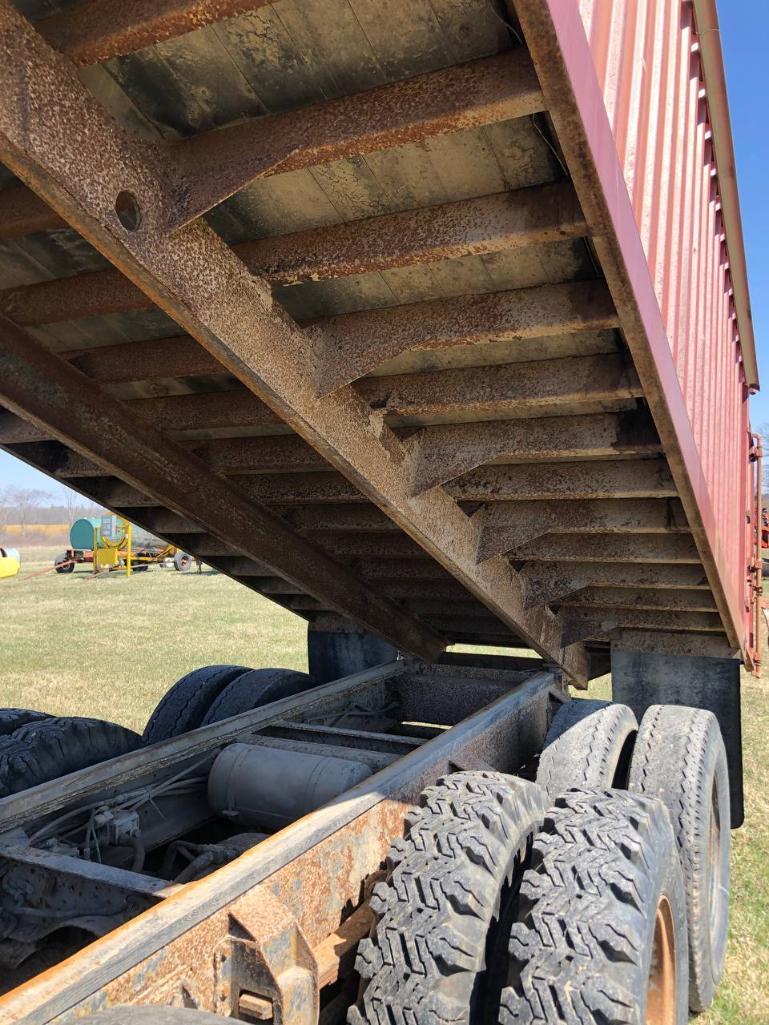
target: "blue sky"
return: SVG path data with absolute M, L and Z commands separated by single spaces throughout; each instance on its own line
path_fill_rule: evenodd
M 733 127 L 754 322 L 759 364 L 764 390 L 752 399 L 751 416 L 754 428 L 769 420 L 769 362 L 766 358 L 769 330 L 769 135 L 766 128 L 769 117 L 769 89 L 766 78 L 766 0 L 719 0 L 719 12 Z M 37 487 L 59 494 L 61 489 L 48 478 L 10 456 L 0 451 L 0 486 Z
M 769 95 L 766 77 L 766 0 L 720 0 L 718 4 L 733 130 L 754 325 L 763 392 L 751 399 L 751 418 L 754 429 L 769 419 L 769 362 L 767 358 L 769 327 L 769 198 L 767 187 L 769 179 L 769 140 L 766 129 Z

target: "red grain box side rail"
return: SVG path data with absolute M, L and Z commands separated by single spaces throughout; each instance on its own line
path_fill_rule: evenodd
M 715 0 L 580 0 L 579 7 L 604 105 L 662 318 L 679 389 L 668 387 L 667 404 L 681 406 L 689 422 L 693 444 L 687 463 L 730 606 L 741 613 L 745 649 L 753 652 L 756 643 L 751 616 L 751 567 L 756 506 L 755 485 L 749 462 L 751 443 L 747 398 L 759 385 L 729 116 Z M 551 2 L 550 8 L 571 6 Z

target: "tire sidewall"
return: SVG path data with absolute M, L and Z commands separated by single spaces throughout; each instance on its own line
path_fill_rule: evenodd
M 643 992 L 638 995 L 642 1012 L 639 1016 L 639 1022 L 646 1022 L 648 990 L 648 982 L 652 965 L 656 911 L 662 898 L 667 899 L 671 912 L 675 949 L 676 1005 L 676 1025 L 686 1025 L 689 1019 L 688 952 L 687 912 L 683 875 L 676 847 L 671 845 L 655 851 L 654 885 L 648 904 L 650 911 L 646 921 L 646 931 L 641 980 Z M 666 809 L 660 807 L 660 814 L 668 814 Z
M 704 774 L 697 795 L 699 807 L 703 809 L 705 826 L 701 849 L 696 860 L 689 858 L 689 870 L 696 883 L 696 892 L 689 894 L 689 906 L 690 921 L 699 921 L 700 927 L 695 938 L 700 952 L 699 960 L 703 973 L 700 983 L 702 999 L 694 1010 L 703 1010 L 712 1000 L 723 970 L 728 937 L 728 898 L 730 883 L 730 809 L 728 771 L 724 749 L 714 722 L 708 736 Z M 709 834 L 711 815 L 711 795 L 714 786 L 720 825 L 720 842 L 715 865 L 709 857 Z M 711 929 L 709 906 L 712 873 L 718 873 L 712 884 L 718 888 L 719 910 L 715 928 Z M 704 905 L 699 916 L 693 914 L 700 902 Z M 682 857 L 686 858 L 686 852 L 682 852 Z
M 661 799 L 670 813 L 684 876 L 688 924 L 690 967 L 689 1004 L 694 1012 L 702 1011 L 711 1003 L 723 970 L 728 937 L 728 914 L 730 871 L 730 804 L 728 770 L 724 745 L 716 717 L 707 712 L 707 724 L 695 748 L 688 749 L 681 716 L 685 711 L 692 715 L 705 715 L 704 711 L 674 706 L 654 706 L 646 712 L 635 752 L 643 754 L 639 769 L 631 768 L 630 790 Z M 720 843 L 715 864 L 711 861 L 709 847 L 712 795 L 714 784 L 720 821 Z M 712 872 L 718 872 L 719 916 L 711 930 L 709 898 Z

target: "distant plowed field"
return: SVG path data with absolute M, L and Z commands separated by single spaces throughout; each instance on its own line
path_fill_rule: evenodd
M 65 523 L 57 524 L 29 524 L 24 527 L 19 524 L 10 524 L 0 528 L 0 546 L 16 547 L 42 545 L 67 545 L 69 536 L 69 525 Z

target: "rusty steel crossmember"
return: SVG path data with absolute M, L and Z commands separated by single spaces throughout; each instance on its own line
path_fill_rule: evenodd
M 259 177 L 307 168 L 452 133 L 538 113 L 544 109 L 539 83 L 526 50 L 520 49 L 435 71 L 285 113 L 256 118 L 217 129 L 171 144 L 167 151 L 175 169 L 171 184 L 174 201 L 159 211 L 167 229 L 174 229 L 191 222 Z
M 200 459 L 164 437 L 151 426 L 131 417 L 120 403 L 106 396 L 81 374 L 50 353 L 12 323 L 0 317 L 0 398 L 5 404 L 51 429 L 52 433 L 155 498 L 158 504 L 167 505 L 175 512 L 206 523 L 210 531 L 228 547 L 258 559 L 318 598 L 325 598 L 347 614 L 353 614 L 374 631 L 411 650 L 433 658 L 446 646 L 442 638 L 408 615 L 393 602 L 379 597 L 350 571 L 299 536 L 287 524 L 256 503 L 249 500 L 228 481 L 212 473 Z
M 370 218 L 233 245 L 233 249 L 251 271 L 277 285 L 323 280 L 548 243 L 585 235 L 585 226 L 569 182 L 530 188 L 408 212 Z M 20 324 L 28 326 L 150 308 L 153 304 L 143 291 L 114 269 L 105 269 L 0 291 L 0 310 Z M 567 288 L 548 287 L 517 290 L 515 300 L 520 310 L 511 327 L 519 327 L 521 337 L 586 328 L 593 322 L 599 327 L 612 326 L 617 317 L 601 309 L 584 286 Z M 31 191 L 17 187 L 0 191 L 0 238 L 13 237 L 22 224 L 30 233 L 65 224 L 50 209 L 47 221 L 36 205 L 42 203 Z
M 165 152 L 126 136 L 83 86 L 72 63 L 54 51 L 7 0 L 0 3 L 0 155 L 5 163 L 225 366 L 406 531 L 432 556 L 536 651 L 563 668 L 575 681 L 584 682 L 589 674 L 588 654 L 582 645 L 562 646 L 560 620 L 549 608 L 525 608 L 522 580 L 503 556 L 477 565 L 474 527 L 452 497 L 439 490 L 424 496 L 410 496 L 404 449 L 397 438 L 350 387 L 319 401 L 311 384 L 315 344 L 275 303 L 266 284 L 254 279 L 231 249 L 201 220 L 169 234 L 170 171 Z M 490 110 L 504 104 L 505 77 L 491 84 Z M 371 591 L 359 597 L 358 620 L 376 597 Z M 175 221 L 184 220 L 192 208 L 186 203 Z M 421 637 L 434 655 L 433 634 Z M 45 410 L 39 407 L 35 419 L 45 421 Z
M 37 22 L 36 27 L 52 46 L 64 53 L 80 66 L 106 61 L 182 35 L 226 19 L 249 13 L 271 4 L 275 0 L 89 0 L 74 8 L 51 14 Z

